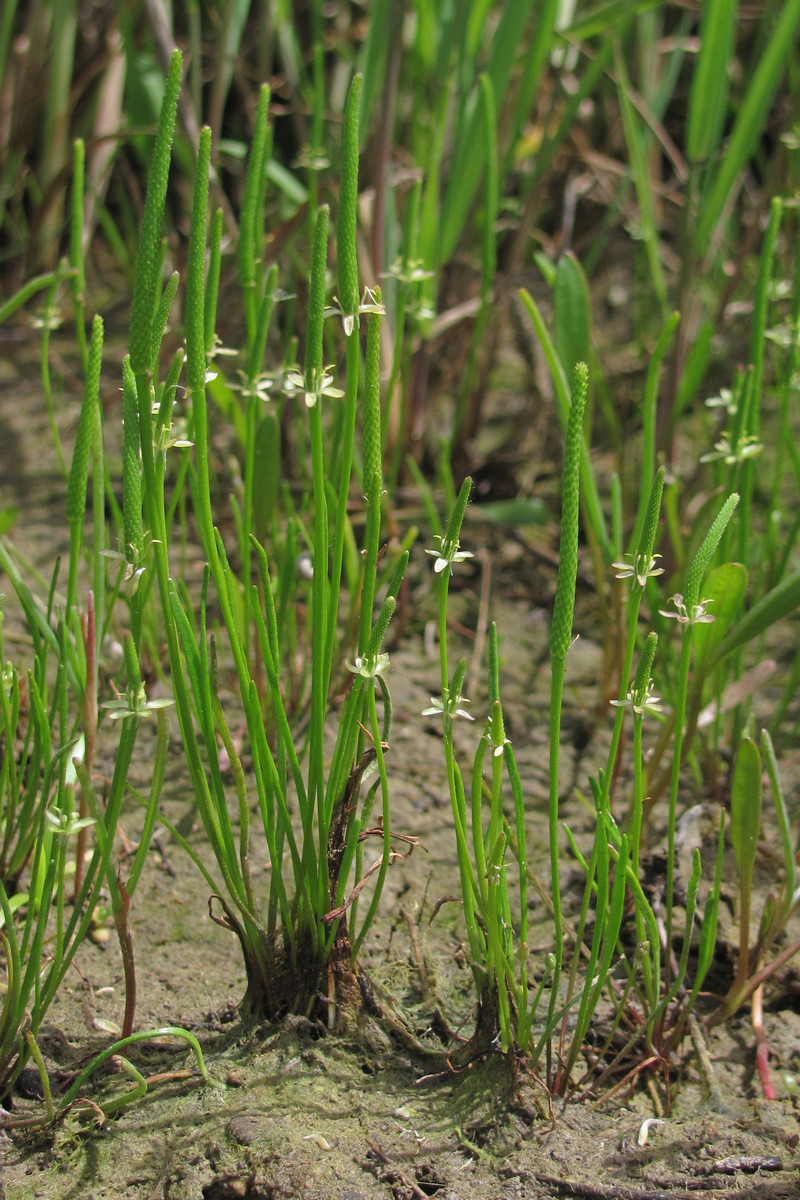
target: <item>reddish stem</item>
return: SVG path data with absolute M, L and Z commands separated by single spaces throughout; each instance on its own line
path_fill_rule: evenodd
M 118 911 L 114 911 L 114 920 L 119 940 L 123 963 L 125 983 L 125 1010 L 121 1038 L 129 1037 L 133 1031 L 136 1002 L 136 981 L 133 942 L 128 923 L 130 900 L 125 884 L 118 878 L 118 882 L 121 898 L 121 905 Z
M 768 1048 L 763 1023 L 763 989 L 760 985 L 753 993 L 752 1000 L 752 1023 L 756 1039 L 756 1067 L 760 1079 L 763 1096 L 765 1100 L 776 1100 L 776 1095 L 769 1068 L 768 1059 Z

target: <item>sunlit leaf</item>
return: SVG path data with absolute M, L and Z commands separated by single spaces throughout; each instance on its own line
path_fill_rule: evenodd
M 554 285 L 554 342 L 558 356 L 567 379 L 571 379 L 577 362 L 589 362 L 591 327 L 591 301 L 587 279 L 579 261 L 572 252 L 568 252 L 560 258 L 556 271 Z
M 762 782 L 761 759 L 756 743 L 751 738 L 743 738 L 740 744 L 735 763 L 731 791 L 730 837 L 739 870 L 741 891 L 749 894 L 751 884 L 761 816 L 762 800 Z
M 702 597 L 708 604 L 708 611 L 715 617 L 712 623 L 699 625 L 694 632 L 695 662 L 698 672 L 705 670 L 717 648 L 739 613 L 747 584 L 748 575 L 745 567 L 738 563 L 724 563 L 710 572 L 702 586 Z
M 731 628 L 714 653 L 709 665 L 713 665 L 735 650 L 757 637 L 773 624 L 794 612 L 800 605 L 800 570 L 785 579 L 764 596 Z

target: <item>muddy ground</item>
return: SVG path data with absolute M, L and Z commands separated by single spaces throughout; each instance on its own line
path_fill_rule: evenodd
M 411 571 L 406 632 L 392 655 L 390 682 L 396 712 L 389 765 L 395 830 L 420 838 L 421 848 L 390 871 L 380 915 L 363 960 L 387 1019 L 372 1015 L 334 1033 L 301 1018 L 255 1032 L 242 1029 L 236 1013 L 246 982 L 236 939 L 208 917 L 208 886 L 162 825 L 131 909 L 138 978 L 137 1028 L 178 1024 L 197 1032 L 213 1082 L 203 1085 L 184 1043 L 160 1037 L 132 1056 L 149 1081 L 147 1097 L 104 1121 L 101 1107 L 132 1083 L 110 1071 L 87 1093 L 100 1108 L 75 1110 L 57 1129 L 0 1131 L 0 1195 L 6 1200 L 111 1200 L 358 1199 L 438 1196 L 440 1200 L 573 1196 L 620 1200 L 654 1200 L 658 1197 L 799 1197 L 800 1106 L 793 1080 L 800 1071 L 800 1000 L 792 998 L 792 971 L 768 994 L 766 1024 L 778 1101 L 764 1102 L 754 1072 L 754 1039 L 745 1014 L 708 1037 L 701 1028 L 671 1069 L 668 1098 L 661 1075 L 642 1088 L 552 1107 L 541 1081 L 495 1056 L 458 1073 L 448 1066 L 439 1013 L 459 1038 L 468 1036 L 475 1013 L 458 904 L 447 902 L 430 922 L 437 900 L 459 891 L 440 732 L 419 714 L 437 690 L 438 660 L 431 655 L 429 563 L 418 546 Z M 502 531 L 473 522 L 463 540 L 480 554 L 454 582 L 455 655 L 461 630 L 477 629 L 487 596 L 501 633 L 503 699 L 526 792 L 531 869 L 546 880 L 546 731 L 548 618 L 555 577 L 553 526 Z M 32 373 L 29 353 L 5 356 L 0 383 L 3 502 L 23 508 L 14 536 L 20 549 L 45 573 L 68 539 L 63 518 L 63 486 L 52 459 L 45 411 Z M 49 1017 L 42 1045 L 55 1088 L 111 1039 L 124 1009 L 122 966 L 109 920 L 83 948 Z M 562 815 L 579 835 L 590 830 L 587 776 L 603 761 L 605 724 L 595 722 L 603 650 L 593 639 L 594 613 L 587 561 L 580 585 L 576 633 L 567 671 Z M 174 730 L 162 813 L 199 849 L 202 844 Z M 15 1096 L 13 1117 L 20 1119 L 42 1111 L 30 1076 L 27 1095 Z M 578 903 L 579 876 L 565 850 L 562 879 L 568 906 Z M 548 949 L 543 907 L 538 901 L 532 911 L 534 956 Z M 478 668 L 466 690 L 478 719 L 485 708 L 485 686 Z M 24 645 L 15 637 L 9 596 L 5 652 L 24 662 Z M 140 819 L 133 804 L 121 821 L 129 844 L 135 846 Z M 139 740 L 137 779 L 146 786 L 148 731 Z M 74 404 L 57 409 L 68 442 L 74 427 Z M 118 410 L 112 378 L 106 394 L 112 420 Z M 70 393 L 70 360 L 65 349 L 62 376 Z M 504 411 L 515 415 L 519 402 L 509 394 Z M 796 814 L 798 788 L 786 788 Z M 463 727 L 465 746 L 479 735 Z M 686 794 L 686 807 L 708 798 Z M 475 648 L 464 635 L 463 653 Z

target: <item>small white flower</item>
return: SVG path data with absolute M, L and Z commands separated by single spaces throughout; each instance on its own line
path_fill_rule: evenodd
M 492 746 L 492 757 L 498 757 L 502 755 L 504 750 L 504 746 L 511 743 L 509 738 L 504 736 L 501 740 L 495 743 L 490 732 L 489 737 L 490 743 Z
M 130 543 L 126 548 L 126 552 L 105 549 L 100 551 L 101 556 L 105 557 L 119 564 L 124 568 L 123 580 L 128 596 L 132 597 L 136 592 L 143 574 L 146 568 L 142 561 L 138 548 Z M 150 534 L 145 534 L 145 542 L 151 542 Z
M 726 431 L 721 434 L 720 440 L 715 443 L 713 450 L 700 457 L 700 462 L 709 462 L 721 460 L 727 465 L 732 465 L 743 462 L 760 454 L 763 448 L 757 437 L 753 435 L 742 435 L 735 447 L 732 443 L 730 431 Z
M 117 720 L 132 717 L 139 719 L 149 716 L 153 711 L 171 706 L 175 701 L 170 698 L 147 700 L 145 688 L 143 682 L 134 694 L 129 688 L 124 697 L 120 696 L 113 700 L 105 702 L 101 707 L 108 711 L 109 720 Z
M 656 566 L 657 560 L 662 556 L 657 554 L 648 559 L 643 555 L 628 555 L 624 556 L 631 559 L 631 563 L 621 562 L 615 562 L 611 564 L 617 571 L 616 576 L 618 580 L 630 579 L 634 580 L 639 589 L 643 591 L 648 578 L 652 578 L 664 573 L 664 569 Z
M 736 398 L 733 392 L 727 388 L 722 388 L 716 396 L 708 398 L 704 402 L 707 407 L 712 408 L 724 408 L 731 415 L 735 415 L 737 408 Z
M 169 426 L 165 426 L 157 432 L 154 438 L 154 442 L 157 448 L 163 453 L 172 448 L 191 448 L 194 443 L 188 437 L 188 426 L 185 418 L 175 417 Z
M 344 332 L 347 337 L 351 336 L 356 326 L 357 318 L 363 314 L 374 314 L 385 315 L 386 310 L 383 304 L 378 302 L 374 289 L 366 287 L 356 313 L 345 313 L 338 298 L 334 295 L 331 305 L 326 308 L 323 313 L 323 317 L 338 316 L 342 319 Z
M 425 552 L 435 558 L 434 569 L 435 573 L 439 574 L 449 567 L 452 575 L 452 566 L 475 556 L 472 552 L 461 550 L 457 539 L 453 544 L 446 536 L 434 535 L 435 540 L 440 542 L 439 550 L 426 548 Z
M 788 349 L 797 346 L 800 342 L 800 328 L 792 323 L 788 322 L 765 331 L 765 337 L 783 349 Z
M 459 694 L 452 696 L 446 688 L 443 697 L 431 697 L 431 706 L 422 711 L 422 716 L 440 716 L 461 717 L 471 721 L 475 718 L 462 706 L 470 703 Z
M 54 331 L 58 329 L 62 322 L 62 315 L 60 310 L 56 307 L 44 308 L 37 316 L 31 318 L 31 326 L 35 329 L 45 329 L 50 331 Z
M 386 315 L 386 309 L 382 302 L 378 301 L 375 289 L 365 286 L 364 292 L 359 307 L 359 312 L 367 314 Z
M 211 360 L 213 358 L 226 356 L 235 357 L 239 355 L 239 350 L 229 347 L 224 347 L 216 333 L 213 336 L 213 344 L 211 349 L 207 354 L 207 359 Z
M 711 623 L 715 619 L 713 615 L 708 613 L 707 609 L 712 600 L 703 600 L 692 606 L 691 612 L 689 612 L 681 594 L 677 593 L 669 599 L 676 609 L 675 613 L 659 609 L 659 614 L 669 619 L 675 619 L 681 624 L 695 625 L 701 623 Z
M 153 436 L 154 446 L 164 454 L 169 448 L 189 448 L 194 444 L 188 437 L 188 425 L 187 418 L 177 415 L 176 409 L 172 408 L 170 422 L 155 428 Z M 152 404 L 151 413 L 154 418 L 158 418 L 161 408 L 161 402 L 157 400 Z M 216 378 L 216 372 L 208 373 L 210 378 Z
M 276 380 L 274 373 L 266 372 L 258 375 L 252 380 L 248 380 L 244 372 L 240 370 L 238 373 L 241 381 L 238 385 L 230 385 L 232 389 L 241 393 L 243 397 L 256 399 L 267 403 L 272 397 L 268 394 L 275 384 Z
M 51 832 L 58 836 L 70 836 L 82 829 L 90 826 L 95 823 L 95 819 L 91 817 L 79 818 L 62 811 L 54 811 L 48 808 L 44 814 L 52 827 Z
M 380 653 L 375 656 L 356 656 L 354 661 L 345 663 L 349 671 L 366 678 L 374 678 L 382 674 L 389 667 L 389 653 Z
M 788 278 L 781 279 L 771 279 L 768 285 L 768 291 L 769 299 L 776 302 L 790 298 L 794 292 L 794 281 Z M 795 197 L 795 207 L 797 204 L 797 197 Z
M 330 372 L 330 368 L 323 367 L 321 374 L 312 371 L 308 380 L 298 366 L 288 371 L 284 385 L 284 391 L 291 396 L 298 392 L 303 392 L 306 406 L 312 409 L 323 395 L 332 398 L 342 398 L 344 394 L 343 390 L 333 387 L 333 376 Z
M 398 256 L 390 267 L 388 274 L 394 277 L 403 283 L 408 284 L 420 282 L 434 277 L 434 272 L 425 268 L 422 260 L 418 258 L 414 259 L 407 257 Z
M 312 147 L 308 144 L 304 144 L 301 149 L 295 161 L 294 165 L 299 168 L 319 172 L 327 169 L 330 164 L 323 147 Z
M 17 685 L 17 675 L 11 662 L 6 662 L 2 667 L 0 674 L 0 678 L 7 698 L 10 699 L 12 692 Z
M 503 753 L 505 745 L 510 745 L 510 739 L 506 737 L 502 709 L 499 700 L 492 704 L 486 730 L 486 735 L 494 758 L 500 757 Z
M 643 692 L 628 691 L 625 701 L 615 700 L 609 702 L 615 707 L 626 707 L 630 706 L 634 714 L 642 717 L 646 712 L 657 713 L 663 712 L 663 708 L 659 702 L 660 698 L 652 694 L 652 680 L 649 680 Z

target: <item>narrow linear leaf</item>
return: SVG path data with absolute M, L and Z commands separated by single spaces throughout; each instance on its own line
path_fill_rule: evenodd
M 700 49 L 690 91 L 686 147 L 688 160 L 697 163 L 707 161 L 717 148 L 723 125 L 729 88 L 729 65 L 738 5 L 737 0 L 708 0 L 701 8 Z
M 800 605 L 800 571 L 797 571 L 779 584 L 757 602 L 728 632 L 719 645 L 713 657 L 712 666 L 732 652 L 757 637 L 777 621 L 795 612 Z
M 771 39 L 762 52 L 739 111 L 712 189 L 695 230 L 695 244 L 698 253 L 704 254 L 737 179 L 754 150 L 765 123 L 770 104 L 782 76 L 785 61 L 796 41 L 796 30 L 800 16 L 800 0 L 787 0 L 781 10 Z
M 739 747 L 734 768 L 731 793 L 730 837 L 739 872 L 742 891 L 749 891 L 752 878 L 761 817 L 762 799 L 762 783 L 761 760 L 757 745 L 751 738 L 743 738 Z
M 724 563 L 710 572 L 702 588 L 704 600 L 708 602 L 709 613 L 715 618 L 710 624 L 699 624 L 694 631 L 695 670 L 702 673 L 739 613 L 746 589 L 748 576 L 746 568 L 741 563 Z
M 161 235 L 172 144 L 182 72 L 182 57 L 179 50 L 174 50 L 171 60 L 151 163 L 141 228 L 131 307 L 130 356 L 135 375 L 148 371 L 152 342 L 151 332 L 161 254 Z
M 567 378 L 572 379 L 577 362 L 589 362 L 591 327 L 591 302 L 587 280 L 581 264 L 572 252 L 566 252 L 558 262 L 554 285 L 554 328 L 553 339 L 561 365 Z

